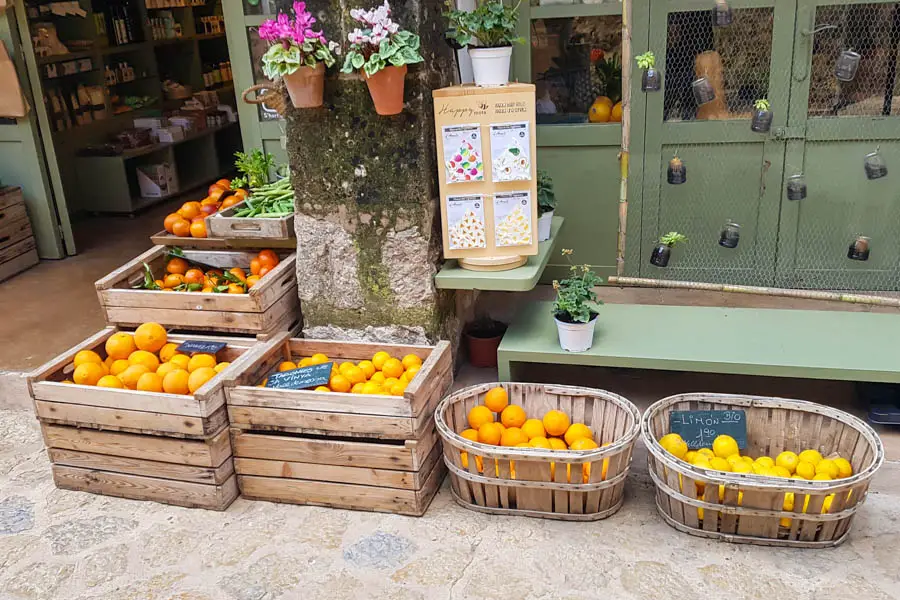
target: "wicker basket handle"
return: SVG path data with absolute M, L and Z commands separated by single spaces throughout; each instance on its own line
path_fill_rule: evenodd
M 266 101 L 264 95 L 260 95 L 260 92 L 264 90 L 272 90 L 274 86 L 270 84 L 256 84 L 243 91 L 242 96 L 242 100 L 247 103 L 257 105 L 262 104 Z M 258 96 L 253 99 L 248 98 L 249 94 L 255 92 Z

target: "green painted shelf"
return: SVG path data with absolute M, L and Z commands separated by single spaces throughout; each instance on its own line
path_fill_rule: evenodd
M 526 264 L 518 268 L 505 271 L 474 271 L 461 268 L 456 260 L 448 260 L 435 277 L 435 286 L 440 289 L 455 289 L 493 291 L 529 291 L 536 286 L 548 262 L 565 219 L 559 216 L 553 216 L 550 239 L 539 244 L 539 251 L 537 255 L 529 257 Z

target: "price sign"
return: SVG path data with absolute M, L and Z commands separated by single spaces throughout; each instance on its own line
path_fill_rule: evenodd
M 189 341 L 184 342 L 178 346 L 177 351 L 185 354 L 200 353 L 215 354 L 227 346 L 227 344 L 223 342 L 203 341 Z
M 746 413 L 742 410 L 705 410 L 703 411 L 673 411 L 670 415 L 670 432 L 679 434 L 687 444 L 689 449 L 696 449 L 704 447 L 712 447 L 713 441 L 720 435 L 729 435 L 735 439 L 740 449 L 747 448 L 747 434 Z
M 292 389 L 297 390 L 311 388 L 322 385 L 326 385 L 330 380 L 333 362 L 325 363 L 271 374 L 268 378 L 266 387 L 281 389 Z

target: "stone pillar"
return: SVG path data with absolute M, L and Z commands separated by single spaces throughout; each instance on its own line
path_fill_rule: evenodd
M 444 23 L 439 0 L 398 0 L 391 4 L 392 17 L 401 27 L 419 34 L 424 63 L 410 66 L 406 81 L 404 113 L 389 117 L 376 115 L 366 84 L 356 75 L 339 74 L 334 67 L 326 79 L 324 108 L 288 111 L 287 140 L 295 192 L 298 284 L 306 337 L 425 343 L 441 338 L 456 340 L 458 333 L 453 294 L 437 292 L 433 280 L 441 259 L 441 251 L 432 89 L 452 85 L 455 69 L 451 50 L 443 39 Z M 349 16 L 350 8 L 372 8 L 379 0 L 360 0 L 337 3 L 326 0 L 307 0 L 307 6 L 329 37 L 346 46 L 347 34 L 357 25 Z

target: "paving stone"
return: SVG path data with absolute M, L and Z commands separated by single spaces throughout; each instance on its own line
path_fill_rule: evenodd
M 11 496 L 0 501 L 0 535 L 7 535 L 14 534 L 31 529 L 34 525 L 34 504 L 23 496 Z
M 74 554 L 84 550 L 122 533 L 132 530 L 138 525 L 138 521 L 100 515 L 89 519 L 77 519 L 63 522 L 48 528 L 47 533 L 50 539 L 53 554 Z
M 279 552 L 267 555 L 249 566 L 247 569 L 227 575 L 219 580 L 219 585 L 233 600 L 273 600 L 312 577 L 308 573 L 311 564 L 315 559 L 307 554 L 305 561 L 293 554 Z
M 73 564 L 60 564 L 41 562 L 30 565 L 21 570 L 6 581 L 0 588 L 12 598 L 37 599 L 55 598 L 57 592 L 70 578 L 74 570 Z
M 83 582 L 86 587 L 91 588 L 110 582 L 125 572 L 128 563 L 129 545 L 125 544 L 120 544 L 112 547 L 99 549 L 79 560 L 76 565 L 76 577 Z
M 379 531 L 358 541 L 344 551 L 343 556 L 346 562 L 358 567 L 382 569 L 398 568 L 403 565 L 416 550 L 416 545 L 409 539 L 392 534 Z

